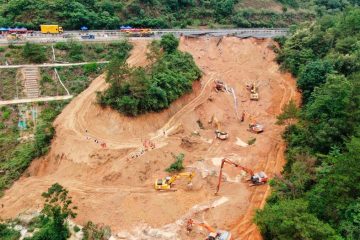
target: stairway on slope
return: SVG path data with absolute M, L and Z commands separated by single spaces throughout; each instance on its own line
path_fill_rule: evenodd
M 39 85 L 39 81 L 40 77 L 39 68 L 34 66 L 26 66 L 28 67 L 24 67 L 22 70 L 24 81 L 25 93 L 26 91 L 27 98 L 38 98 L 40 94 Z

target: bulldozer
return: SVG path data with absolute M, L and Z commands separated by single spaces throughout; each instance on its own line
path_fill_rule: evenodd
M 225 157 L 222 161 L 220 169 L 219 177 L 218 182 L 217 189 L 215 194 L 219 194 L 217 193 L 219 192 L 222 180 L 222 174 L 223 168 L 225 163 L 233 166 L 239 168 L 244 171 L 250 175 L 250 179 L 247 180 L 252 182 L 250 186 L 262 185 L 267 183 L 268 179 L 268 178 L 265 172 L 261 171 L 257 173 L 255 173 L 250 169 L 242 166 L 226 158 Z
M 204 240 L 232 240 L 231 233 L 227 231 L 221 230 L 217 230 L 205 223 L 195 222 L 194 220 L 190 219 L 187 222 L 187 231 L 190 232 L 192 231 L 194 225 L 197 225 L 201 227 L 206 229 L 209 233 L 206 239 Z
M 221 140 L 227 140 L 229 136 L 228 137 L 228 133 L 220 130 L 221 126 L 221 125 L 217 118 L 213 115 L 210 121 L 209 122 L 210 124 L 214 123 L 216 129 L 215 132 L 217 138 Z
M 183 172 L 185 173 L 180 173 L 172 176 L 168 176 L 164 178 L 160 179 L 156 179 L 154 185 L 155 190 L 175 191 L 178 190 L 173 188 L 174 182 L 180 178 L 184 177 L 187 178 L 188 178 L 188 187 L 191 188 L 192 184 L 192 180 L 195 175 L 195 173 L 193 172 Z

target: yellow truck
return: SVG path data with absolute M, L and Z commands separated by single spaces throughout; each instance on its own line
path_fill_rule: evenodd
M 40 25 L 41 33 L 48 34 L 56 34 L 63 33 L 63 28 L 61 26 L 57 25 Z

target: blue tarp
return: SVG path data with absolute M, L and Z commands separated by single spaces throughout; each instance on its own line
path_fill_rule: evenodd
M 132 29 L 132 27 L 130 26 L 122 26 L 119 28 L 123 30 L 124 29 Z
M 2 27 L 1 26 L 0 31 L 8 31 L 10 29 Z
M 88 27 L 84 26 L 83 25 L 80 29 L 84 31 L 84 30 L 88 30 Z

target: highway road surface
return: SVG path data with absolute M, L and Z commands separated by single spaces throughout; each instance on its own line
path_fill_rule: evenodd
M 118 30 L 94 30 L 92 31 L 66 31 L 61 34 L 43 34 L 40 32 L 33 32 L 33 33 L 24 35 L 21 40 L 9 40 L 4 36 L 0 34 L 0 44 L 4 45 L 12 43 L 13 44 L 23 44 L 26 42 L 43 43 L 64 42 L 73 39 L 86 42 L 100 42 L 115 41 L 123 39 L 127 37 L 125 33 L 123 33 Z M 182 35 L 191 37 L 202 36 L 213 36 L 217 37 L 230 35 L 242 38 L 254 37 L 255 38 L 272 38 L 282 36 L 286 36 L 289 30 L 285 28 L 238 28 L 236 29 L 161 29 L 153 30 L 153 35 L 149 37 L 131 37 L 132 40 L 145 38 L 156 39 L 167 33 L 172 33 L 178 37 Z M 95 35 L 95 39 L 83 39 L 80 37 L 87 34 Z
M 85 65 L 88 64 L 93 63 L 95 62 L 82 62 L 78 63 L 49 63 L 39 64 L 35 64 L 13 65 L 0 65 L 0 69 L 17 68 L 27 67 L 27 66 L 44 68 L 47 67 L 58 67 L 75 66 Z M 94 63 L 100 64 L 106 64 L 110 62 L 108 61 L 100 61 Z

